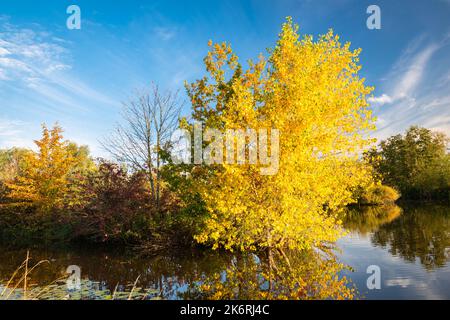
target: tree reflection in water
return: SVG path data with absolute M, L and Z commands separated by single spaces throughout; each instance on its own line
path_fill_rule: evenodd
M 82 298 L 109 298 L 116 287 L 119 292 L 127 292 L 139 275 L 137 285 L 147 298 L 174 299 L 343 299 L 358 297 L 351 282 L 341 276 L 347 268 L 343 265 L 330 253 L 326 254 L 317 252 L 287 252 L 289 262 L 279 253 L 273 252 L 271 264 L 266 254 L 232 254 L 207 250 L 185 250 L 181 252 L 170 252 L 150 258 L 115 249 L 82 247 L 78 248 L 48 249 L 30 249 L 32 261 L 47 260 L 51 261 L 34 270 L 29 282 L 32 287 L 45 286 L 64 275 L 68 265 L 80 265 L 83 283 L 90 282 L 90 286 L 103 294 L 90 296 L 83 293 Z M 446 206 L 429 205 L 425 206 L 406 205 L 402 209 L 396 206 L 386 207 L 368 207 L 349 210 L 344 218 L 344 227 L 351 232 L 368 236 L 372 245 L 384 248 L 392 254 L 408 262 L 419 261 L 427 271 L 448 265 L 450 257 L 450 208 Z M 0 247 L 0 288 L 5 285 L 16 269 L 24 260 L 27 250 L 15 250 Z M 65 295 L 65 286 L 59 293 Z M 47 298 L 61 298 L 61 296 L 49 296 Z
M 290 252 L 285 256 L 274 252 L 270 263 L 268 257 L 251 254 L 233 256 L 230 264 L 225 271 L 209 275 L 203 275 L 195 286 L 196 290 L 183 298 L 196 299 L 352 299 L 357 291 L 347 278 L 340 276 L 341 271 L 346 268 L 332 255 L 315 252 Z
M 350 231 L 356 231 L 361 234 L 364 235 L 377 231 L 382 225 L 390 223 L 402 215 L 402 209 L 395 205 L 389 205 L 387 206 L 368 206 L 348 208 L 344 213 L 343 219 L 344 227 Z
M 361 210 L 353 209 L 349 211 L 344 220 L 344 227 L 351 231 L 355 231 L 364 234 L 370 233 L 370 238 L 373 245 L 388 249 L 391 254 L 400 257 L 409 262 L 414 262 L 417 258 L 423 266 L 428 270 L 445 266 L 450 259 L 450 210 L 449 206 L 441 205 L 423 205 L 419 206 L 412 204 L 405 204 L 401 210 L 398 206 L 382 207 L 368 207 Z
M 333 255 L 315 252 L 301 253 L 291 252 L 287 254 L 289 260 L 277 253 L 272 255 L 272 263 L 269 263 L 266 255 L 244 254 L 235 255 L 208 251 L 176 252 L 151 258 L 124 255 L 123 253 L 113 251 L 82 248 L 83 249 L 45 250 L 31 250 L 33 261 L 48 259 L 52 263 L 44 265 L 31 275 L 31 283 L 36 287 L 45 286 L 64 275 L 68 265 L 77 265 L 81 267 L 83 284 L 89 282 L 92 289 L 92 281 L 97 292 L 93 295 L 83 294 L 82 298 L 110 298 L 115 288 L 118 292 L 130 290 L 130 286 L 139 275 L 137 286 L 141 292 L 149 292 L 144 298 L 177 299 L 349 299 L 355 295 L 355 290 L 347 279 L 338 275 L 344 268 Z M 24 257 L 22 250 L 16 251 L 2 250 L 0 254 L 0 284 L 4 285 Z M 47 295 L 47 298 L 61 298 L 65 296 L 65 289 L 57 288 L 58 296 Z

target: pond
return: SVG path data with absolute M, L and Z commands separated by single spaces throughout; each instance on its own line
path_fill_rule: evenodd
M 128 298 L 165 299 L 186 299 L 228 297 L 222 293 L 229 289 L 234 297 L 250 298 L 257 297 L 258 292 L 241 288 L 253 281 L 258 282 L 253 263 L 230 254 L 197 250 L 169 253 L 152 257 L 142 257 L 128 251 L 78 246 L 60 249 L 49 249 L 43 248 L 30 250 L 31 260 L 29 264 L 30 269 L 37 261 L 46 260 L 30 273 L 28 297 L 38 297 L 42 299 L 124 299 Z M 408 205 L 401 207 L 351 209 L 347 214 L 343 224 L 348 233 L 337 242 L 336 259 L 350 269 L 335 269 L 339 277 L 346 276 L 349 280 L 344 286 L 355 286 L 357 291 L 353 298 L 362 299 L 450 299 L 450 207 L 434 205 L 420 206 Z M 0 247 L 0 298 L 17 299 L 23 296 L 22 283 L 13 291 L 14 285 L 7 282 L 27 256 L 27 249 L 15 250 Z M 68 290 L 65 278 L 68 266 L 79 266 L 81 274 L 80 290 Z M 381 278 L 380 289 L 368 289 L 367 280 L 372 274 L 367 272 L 370 265 L 379 268 Z M 247 270 L 240 274 L 230 271 L 230 267 L 239 265 Z M 205 295 L 205 290 L 211 290 L 211 286 L 215 288 L 212 295 Z M 236 277 L 225 276 L 225 269 L 231 275 Z M 257 285 L 264 287 L 264 283 Z

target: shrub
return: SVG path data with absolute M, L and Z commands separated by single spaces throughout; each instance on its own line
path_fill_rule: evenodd
M 380 205 L 391 204 L 400 198 L 400 194 L 398 191 L 391 187 L 383 185 L 376 185 L 371 187 L 364 191 L 360 199 L 359 203 L 366 205 Z

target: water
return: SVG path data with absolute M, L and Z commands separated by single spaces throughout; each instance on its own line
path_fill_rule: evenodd
M 352 210 L 343 223 L 349 234 L 338 241 L 339 252 L 337 254 L 339 261 L 351 267 L 352 270 L 343 271 L 338 274 L 347 276 L 358 289 L 357 299 L 450 299 L 450 206 L 411 206 L 383 208 L 369 208 Z M 29 286 L 35 290 L 47 288 L 54 293 L 41 293 L 40 298 L 81 298 L 86 299 L 111 298 L 116 291 L 114 298 L 127 298 L 132 290 L 134 298 L 172 299 L 202 298 L 200 286 L 206 279 L 223 280 L 224 270 L 236 264 L 236 257 L 223 253 L 194 251 L 172 252 L 154 257 L 140 257 L 133 253 L 103 248 L 79 247 L 58 249 L 31 249 L 32 260 L 30 265 L 40 260 L 48 260 L 33 271 Z M 3 248 L 0 252 L 0 295 L 8 280 L 26 256 L 26 250 L 13 250 Z M 80 266 L 82 278 L 81 291 L 68 292 L 64 281 L 54 282 L 65 275 L 66 268 L 70 265 Z M 369 276 L 366 271 L 370 265 L 379 266 L 381 273 L 381 289 L 368 290 L 366 283 Z M 18 287 L 9 298 L 20 298 L 22 293 Z M 252 276 L 252 269 L 243 276 L 246 283 Z M 253 292 L 247 291 L 246 295 L 252 297 Z M 52 283 L 52 287 L 45 287 Z
M 357 286 L 361 294 L 368 299 L 450 299 L 450 207 L 444 206 L 414 206 L 410 205 L 403 208 L 395 208 L 381 212 L 377 209 L 373 209 L 366 212 L 358 219 L 350 219 L 346 225 L 351 234 L 337 242 L 342 251 L 340 258 L 346 263 L 356 270 L 350 276 Z M 379 265 L 381 272 L 381 290 L 368 290 L 366 284 L 369 274 L 365 273 L 369 265 Z

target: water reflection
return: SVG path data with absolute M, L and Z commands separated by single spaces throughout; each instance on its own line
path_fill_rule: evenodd
M 403 211 L 399 206 L 393 205 L 386 206 L 372 206 L 354 207 L 347 209 L 343 216 L 344 227 L 348 230 L 352 231 L 356 231 L 363 235 L 371 233 L 378 230 L 383 225 L 390 223 L 399 217 Z
M 171 252 L 155 257 L 143 257 L 136 253 L 104 248 L 78 247 L 55 249 L 34 249 L 30 251 L 34 263 L 40 260 L 50 260 L 33 271 L 29 281 L 33 288 L 45 287 L 56 279 L 66 276 L 66 268 L 70 265 L 79 265 L 81 269 L 83 290 L 77 293 L 67 291 L 63 281 L 53 285 L 51 294 L 45 294 L 40 298 L 104 299 L 125 298 L 138 277 L 133 298 L 158 299 L 309 299 L 392 298 L 450 298 L 450 208 L 446 206 L 410 206 L 398 206 L 354 208 L 348 211 L 344 218 L 344 227 L 351 233 L 337 243 L 342 250 L 338 260 L 331 252 L 285 252 L 286 257 L 280 252 L 240 255 L 202 250 Z M 26 257 L 26 251 L 0 248 L 0 293 L 10 277 Z M 374 264 L 380 266 L 382 271 L 382 290 L 369 291 L 366 286 L 367 275 L 366 268 Z M 12 297 L 20 298 L 22 293 L 18 289 Z M 343 265 L 348 264 L 353 271 Z M 352 283 L 358 287 L 357 293 Z
M 55 250 L 47 250 L 37 249 L 31 250 L 33 261 L 48 259 L 51 263 L 43 265 L 34 271 L 31 277 L 34 285 L 40 287 L 45 286 L 66 274 L 66 268 L 70 265 L 80 266 L 83 279 L 95 282 L 96 290 L 108 291 L 111 296 L 114 290 L 121 292 L 129 289 L 131 284 L 139 277 L 137 286 L 151 292 L 147 298 L 177 299 L 183 294 L 189 291 L 189 283 L 195 282 L 201 274 L 211 274 L 221 271 L 230 258 L 228 255 L 209 252 L 204 254 L 196 251 L 190 252 L 181 252 L 150 258 L 140 257 L 137 253 L 114 250 L 110 248 L 73 247 Z M 0 254 L 0 283 L 5 283 L 21 263 L 26 255 L 26 250 L 3 250 Z
M 194 286 L 195 290 L 183 298 L 206 299 L 329 299 L 353 299 L 356 290 L 345 277 L 340 276 L 341 271 L 346 268 L 343 264 L 339 263 L 333 255 L 314 252 L 290 252 L 286 254 L 281 252 L 271 252 L 268 256 L 244 255 L 235 256 L 224 271 L 206 276 L 202 276 L 199 282 Z
M 32 250 L 33 261 L 49 259 L 51 263 L 43 265 L 31 275 L 32 286 L 42 288 L 64 276 L 68 265 L 77 265 L 81 267 L 83 292 L 68 292 L 65 288 L 65 283 L 61 281 L 60 286 L 52 288 L 52 292 L 38 297 L 55 299 L 67 298 L 108 299 L 128 296 L 120 293 L 128 290 L 135 279 L 139 277 L 134 291 L 138 298 L 152 299 L 156 298 L 167 299 L 343 299 L 352 299 L 355 291 L 346 278 L 338 276 L 344 267 L 330 254 L 288 252 L 285 256 L 273 251 L 270 259 L 264 254 L 231 255 L 226 253 L 196 251 L 164 255 L 149 259 L 117 252 L 84 248 L 76 248 L 69 250 Z M 5 284 L 18 265 L 22 262 L 25 252 L 21 251 L 3 251 L 0 255 L 0 283 Z M 13 297 L 20 298 L 19 290 Z
M 426 269 L 431 269 L 445 266 L 450 259 L 450 207 L 442 205 L 427 205 L 417 206 L 410 204 L 403 206 L 403 209 L 397 206 L 377 207 L 367 207 L 360 209 L 350 209 L 344 220 L 344 225 L 348 230 L 355 231 L 363 235 L 370 234 L 370 239 L 372 244 L 388 250 L 392 255 L 400 257 L 409 262 L 414 262 L 417 258 Z
M 450 259 L 450 212 L 448 207 L 444 206 L 430 206 L 417 207 L 409 206 L 404 208 L 406 213 L 391 223 L 383 225 L 374 233 L 371 239 L 374 245 L 380 246 L 384 248 L 389 246 L 389 252 L 395 256 L 399 256 L 407 261 L 414 262 L 417 258 L 426 269 L 431 269 L 445 266 Z

